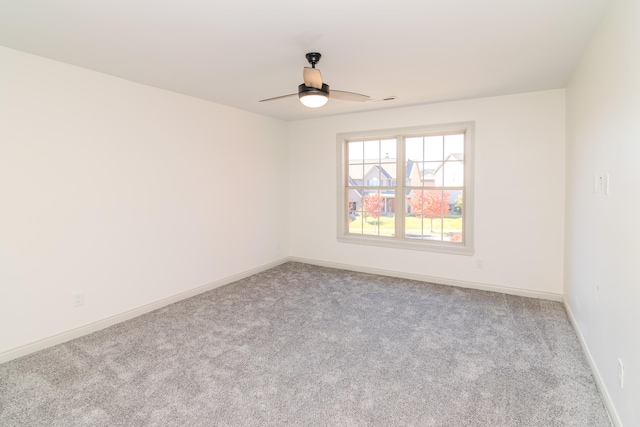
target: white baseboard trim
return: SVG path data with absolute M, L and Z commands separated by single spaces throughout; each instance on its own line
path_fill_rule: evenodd
M 298 257 L 289 257 L 290 261 L 297 262 L 345 270 L 360 272 L 419 281 L 466 288 L 489 291 L 493 292 L 561 302 L 563 301 L 562 294 L 557 294 L 499 286 L 491 285 L 480 283 L 422 275 L 397 271 L 389 270 L 345 264 Z
M 197 295 L 208 291 L 245 278 L 269 269 L 289 261 L 288 256 L 279 260 L 274 261 L 213 282 L 163 299 L 86 325 L 49 337 L 12 349 L 0 353 L 0 363 L 2 363 L 66 342 L 147 313 L 156 310 L 165 306 Z
M 611 422 L 614 427 L 622 427 L 622 424 L 605 385 L 604 383 L 587 344 L 569 305 L 565 299 L 563 299 L 563 304 L 573 327 L 576 332 L 585 355 L 592 372 L 597 387 L 603 400 Z
M 152 311 L 182 300 L 245 278 L 290 261 L 339 269 L 380 275 L 467 288 L 483 290 L 528 297 L 558 301 L 562 301 L 562 295 L 558 294 L 546 293 L 458 280 L 435 277 L 382 269 L 345 264 L 298 257 L 286 257 L 280 259 L 213 282 L 137 308 L 111 317 L 107 318 L 49 337 L 12 349 L 0 353 L 0 363 L 3 363 L 94 332 Z

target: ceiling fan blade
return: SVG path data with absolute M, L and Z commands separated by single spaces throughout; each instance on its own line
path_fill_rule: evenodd
M 348 101 L 352 101 L 361 102 L 367 101 L 371 98 L 369 96 L 351 92 L 336 90 L 330 90 L 330 98 Z
M 322 83 L 323 85 L 321 73 L 319 69 L 308 67 L 304 67 L 303 72 L 303 76 L 304 84 L 309 87 L 317 88 L 318 89 L 322 88 Z
M 296 93 L 294 94 L 290 94 L 276 97 L 265 99 L 260 100 L 259 102 L 264 102 L 276 100 L 296 96 L 297 98 L 298 94 Z

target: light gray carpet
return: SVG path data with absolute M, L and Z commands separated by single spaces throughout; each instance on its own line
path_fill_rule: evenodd
M 575 334 L 560 303 L 351 272 L 289 262 L 262 273 L 75 340 L 0 365 L 0 425 L 7 426 L 513 426 L 609 426 L 608 418 Z

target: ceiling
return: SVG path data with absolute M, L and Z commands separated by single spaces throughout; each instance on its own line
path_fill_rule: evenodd
M 157 87 L 284 120 L 295 120 L 376 109 L 560 88 L 564 87 L 582 52 L 613 0 L 326 0 L 319 2 L 300 0 L 208 0 L 0 0 L 0 45 Z M 332 100 L 320 109 L 305 108 L 295 97 L 259 104 L 260 99 L 295 93 L 302 80 L 302 68 L 308 65 L 304 54 L 312 51 L 323 53 L 318 67 L 330 88 L 367 94 L 374 100 L 363 103 Z M 392 101 L 380 100 L 392 96 L 398 97 Z

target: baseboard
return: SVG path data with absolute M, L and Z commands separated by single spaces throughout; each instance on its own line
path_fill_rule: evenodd
M 346 270 L 373 274 L 439 284 L 465 288 L 482 290 L 507 294 L 562 302 L 563 300 L 562 295 L 558 294 L 491 285 L 480 283 L 430 276 L 375 268 L 351 265 L 305 258 L 297 257 L 289 257 L 290 261 Z
M 571 323 L 578 336 L 582 348 L 592 372 L 597 387 L 603 400 L 611 422 L 614 427 L 622 427 L 622 424 L 604 383 L 587 344 L 569 305 L 565 299 L 563 299 L 563 303 Z
M 0 364 L 91 333 L 155 310 L 176 302 L 242 279 L 290 261 L 346 270 L 427 282 L 502 293 L 558 301 L 562 301 L 562 295 L 532 291 L 518 289 L 423 275 L 338 263 L 298 257 L 286 257 L 213 282 L 191 290 L 145 305 L 129 311 L 104 319 L 0 353 Z
M 288 256 L 279 260 L 274 261 L 210 283 L 163 299 L 111 317 L 104 319 L 46 338 L 0 353 L 0 363 L 2 363 L 66 342 L 147 313 L 156 310 L 165 306 L 197 295 L 219 287 L 245 278 L 269 269 L 289 261 Z

